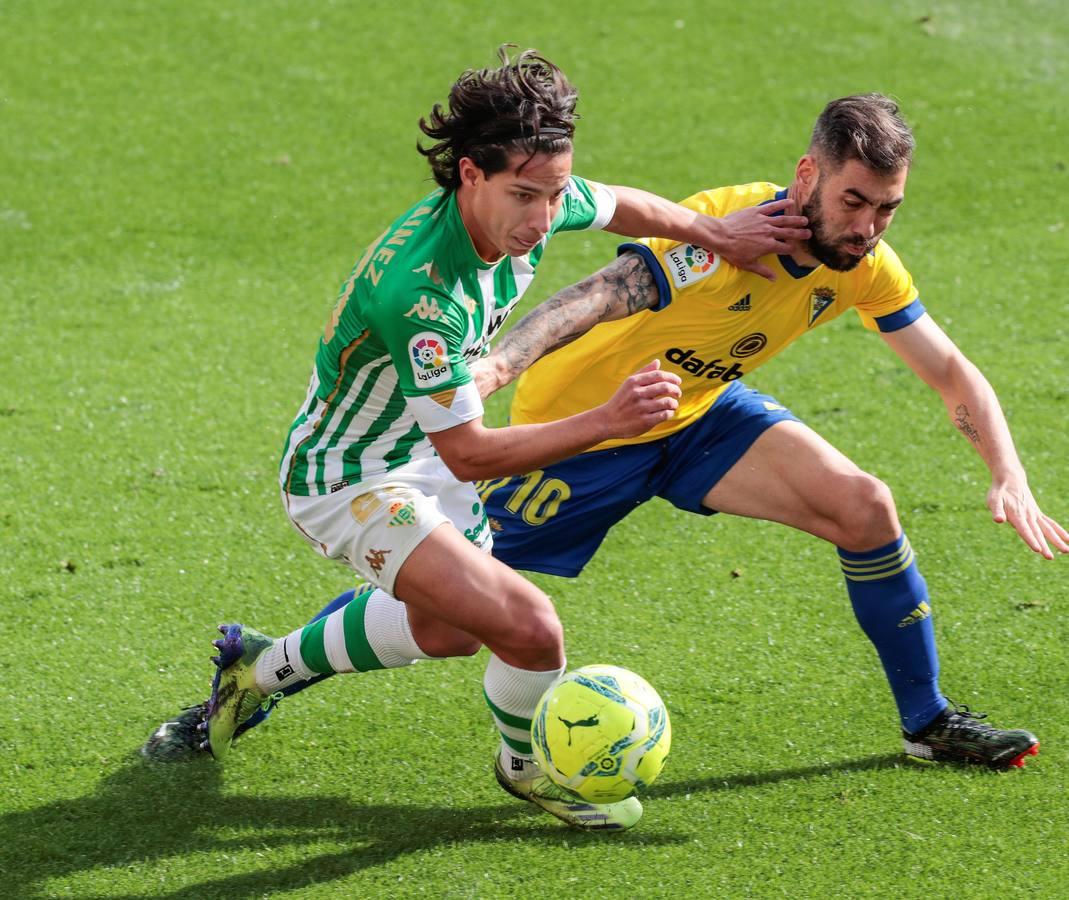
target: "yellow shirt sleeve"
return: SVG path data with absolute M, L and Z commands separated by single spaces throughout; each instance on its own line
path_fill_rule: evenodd
M 918 299 L 919 294 L 911 276 L 893 249 L 881 240 L 875 251 L 872 281 L 863 298 L 857 302 L 856 309 L 864 327 L 870 330 L 885 332 L 895 331 L 911 323 L 925 313 L 925 309 Z

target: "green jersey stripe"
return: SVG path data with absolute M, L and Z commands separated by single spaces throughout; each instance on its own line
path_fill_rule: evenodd
M 315 454 L 315 484 L 321 494 L 328 483 L 326 460 L 328 454 L 346 434 L 350 422 L 363 408 L 381 375 L 391 365 L 388 357 L 361 370 L 361 374 L 366 373 L 363 383 L 352 403 L 337 405 L 331 417 L 331 432 L 325 443 L 318 445 Z M 358 373 L 354 373 L 349 388 L 355 387 Z M 344 400 L 348 401 L 348 394 Z M 335 418 L 339 419 L 335 425 Z

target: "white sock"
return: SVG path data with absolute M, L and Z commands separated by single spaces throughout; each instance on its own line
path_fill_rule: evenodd
M 255 665 L 255 675 L 257 687 L 267 695 L 301 681 L 307 680 L 317 674 L 306 666 L 300 654 L 301 628 L 278 640 L 257 658 Z
M 533 759 L 530 733 L 531 721 L 540 697 L 563 672 L 564 668 L 547 671 L 532 671 L 511 666 L 495 655 L 491 655 L 484 678 L 484 687 L 486 698 L 504 746 L 501 757 L 506 773 L 516 778 L 524 778 L 525 762 Z
M 368 642 L 385 669 L 409 665 L 421 659 L 434 659 L 420 649 L 413 636 L 407 615 L 407 606 L 378 588 L 370 597 L 365 614 L 365 629 Z

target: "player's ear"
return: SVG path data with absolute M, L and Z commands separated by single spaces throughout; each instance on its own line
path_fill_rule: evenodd
M 811 189 L 815 184 L 819 174 L 814 156 L 807 154 L 800 158 L 796 167 L 796 179 L 804 188 Z
M 481 168 L 469 157 L 462 157 L 458 162 L 458 173 L 460 177 L 461 185 L 474 186 L 480 180 L 485 179 L 485 174 Z

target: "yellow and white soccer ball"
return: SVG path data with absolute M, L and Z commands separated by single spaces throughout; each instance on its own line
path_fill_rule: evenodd
M 549 688 L 539 701 L 532 724 L 532 745 L 537 762 L 552 780 L 590 802 L 609 803 L 622 800 L 653 782 L 662 770 L 671 746 L 671 729 L 666 706 L 651 685 L 635 673 L 617 666 L 591 665 L 566 673 Z

